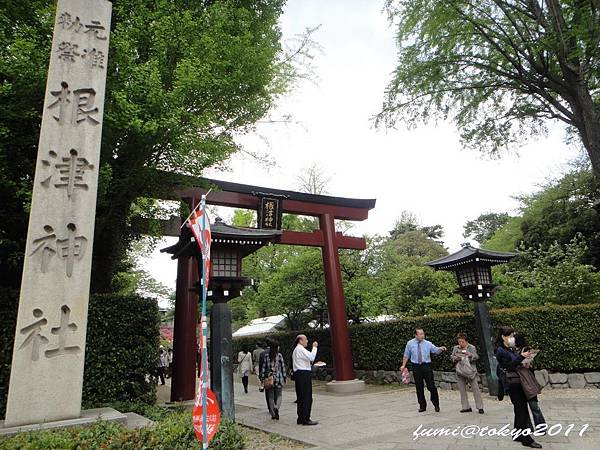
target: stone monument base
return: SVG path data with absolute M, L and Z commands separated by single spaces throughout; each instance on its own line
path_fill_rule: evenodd
M 326 391 L 328 392 L 345 394 L 350 393 L 360 392 L 365 390 L 365 383 L 363 380 L 353 379 L 355 380 L 341 381 L 331 381 L 326 384 Z
M 0 421 L 0 436 L 9 436 L 21 432 L 56 429 L 66 428 L 76 426 L 88 426 L 93 425 L 96 421 L 101 420 L 116 422 L 128 426 L 128 417 L 113 408 L 97 408 L 95 409 L 83 410 L 80 418 L 68 419 L 58 421 L 35 424 L 23 425 L 6 428 L 4 426 L 4 421 Z

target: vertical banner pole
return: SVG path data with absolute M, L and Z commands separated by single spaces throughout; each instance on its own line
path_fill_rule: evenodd
M 201 360 L 202 368 L 201 372 L 202 378 L 202 407 L 203 415 L 202 419 L 203 439 L 203 449 L 208 448 L 207 429 L 207 374 L 208 370 L 207 363 L 207 335 L 206 312 L 207 286 L 206 280 L 207 258 L 207 252 L 205 239 L 205 233 L 201 233 L 202 247 L 202 306 L 201 325 L 202 341 Z M 201 201 L 202 221 L 202 230 L 206 230 L 206 197 L 204 194 Z

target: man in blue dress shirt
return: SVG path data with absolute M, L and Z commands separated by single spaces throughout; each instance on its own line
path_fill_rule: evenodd
M 401 373 L 405 368 L 409 359 L 412 366 L 418 402 L 420 406 L 419 412 L 425 412 L 427 405 L 424 394 L 424 380 L 430 393 L 430 401 L 434 406 L 436 412 L 440 412 L 438 392 L 434 382 L 433 371 L 431 365 L 431 353 L 438 354 L 446 350 L 446 347 L 442 346 L 438 347 L 426 339 L 423 329 L 417 328 L 415 331 L 415 338 L 408 341 L 406 345 L 402 364 L 400 368 Z

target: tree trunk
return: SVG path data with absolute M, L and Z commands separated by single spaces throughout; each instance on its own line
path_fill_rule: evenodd
M 113 277 L 120 265 L 124 261 L 128 247 L 128 226 L 127 221 L 133 200 L 130 195 L 126 196 L 122 193 L 115 193 L 112 188 L 108 198 L 113 199 L 109 207 L 98 211 L 96 219 L 96 225 L 94 241 L 91 288 L 91 292 L 111 292 Z
M 570 103 L 575 116 L 575 124 L 582 143 L 590 159 L 593 173 L 595 178 L 600 182 L 600 109 L 596 106 L 584 81 L 578 80 L 576 84 L 575 94 L 573 99 Z

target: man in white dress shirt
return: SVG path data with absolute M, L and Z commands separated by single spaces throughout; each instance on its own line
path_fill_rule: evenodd
M 312 373 L 311 364 L 315 359 L 317 352 L 318 343 L 314 341 L 312 347 L 311 353 L 305 348 L 308 343 L 308 338 L 304 335 L 298 335 L 296 339 L 296 346 L 292 354 L 295 387 L 297 399 L 297 425 L 316 425 L 319 423 L 310 419 L 312 403 Z

